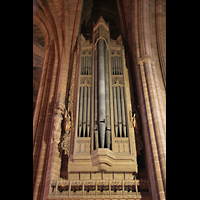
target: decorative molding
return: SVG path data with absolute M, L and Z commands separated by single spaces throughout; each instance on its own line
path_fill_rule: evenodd
M 147 61 L 151 61 L 151 63 L 155 63 L 156 61 L 156 59 L 152 56 L 145 54 L 144 55 L 139 58 L 138 57 L 137 64 L 139 65 L 144 62 Z
M 95 44 L 96 46 L 96 44 L 100 38 L 104 39 L 107 45 L 109 43 L 110 37 L 109 26 L 105 21 L 102 16 L 101 16 L 93 28 L 94 46 Z
M 101 200 L 106 199 L 110 199 L 108 200 L 114 199 L 118 200 L 122 199 L 126 199 L 128 194 L 128 199 L 145 199 L 152 200 L 150 192 L 149 182 L 150 181 L 146 180 L 135 179 L 135 175 L 132 180 L 102 180 L 98 179 L 96 180 L 57 180 L 59 181 L 52 180 L 50 184 L 50 187 L 48 199 L 74 199 L 78 200 L 85 199 L 91 199 L 89 200 L 97 199 Z M 142 185 L 143 185 L 143 189 L 145 186 L 145 191 L 140 187 L 137 186 Z M 135 188 L 135 192 L 131 191 Z
M 80 87 L 85 87 L 83 86 L 92 87 L 92 75 L 80 75 Z
M 116 86 L 124 87 L 124 80 L 123 75 L 112 75 L 112 87 L 118 87 Z
M 122 87 L 124 87 L 124 85 L 119 83 L 122 81 L 119 82 L 118 78 L 117 81 L 111 86 L 114 87 L 119 87 L 117 86 Z

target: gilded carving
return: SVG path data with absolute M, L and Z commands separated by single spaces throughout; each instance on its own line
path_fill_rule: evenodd
M 80 80 L 80 87 L 85 87 L 83 86 L 91 87 L 92 85 L 91 86 L 92 82 L 92 76 L 90 75 L 81 75 Z
M 132 110 L 130 110 L 129 113 L 130 120 L 130 124 L 131 128 L 134 128 L 136 124 L 136 114 L 134 113 L 133 117 L 132 114 Z
M 135 112 L 133 116 L 132 117 L 132 112 L 130 109 L 129 114 L 130 120 L 130 124 L 131 128 L 134 128 L 135 136 L 137 151 L 137 152 L 140 156 L 140 152 L 143 148 L 143 143 L 141 139 L 141 136 L 139 132 L 139 121 L 135 120 L 139 118 L 138 117 Z
M 123 77 L 120 75 L 114 75 L 116 76 L 112 76 L 112 87 L 119 87 L 117 86 L 121 87 L 124 87 L 123 81 Z
M 65 111 L 64 122 L 64 134 L 62 138 L 62 142 L 60 144 L 61 149 L 64 150 L 65 153 L 63 154 L 69 154 L 70 140 L 70 136 L 71 122 L 71 118 L 68 111 Z

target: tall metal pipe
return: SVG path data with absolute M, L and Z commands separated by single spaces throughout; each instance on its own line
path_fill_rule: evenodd
M 115 136 L 118 137 L 118 119 L 117 104 L 116 89 L 116 87 L 111 88 L 113 89 L 113 96 L 114 110 L 114 122 L 115 132 Z
M 111 130 L 106 130 L 106 144 L 108 149 L 110 149 L 111 139 Z
M 80 87 L 80 94 L 79 109 L 79 121 L 78 125 L 79 123 L 79 129 L 78 134 L 79 138 L 81 136 L 82 126 L 82 119 L 83 105 L 83 87 Z
M 91 75 L 91 67 L 92 57 L 89 57 L 88 70 L 88 75 Z
M 83 123 L 82 121 L 83 127 L 83 137 L 85 137 L 86 127 L 86 121 L 87 107 L 87 86 L 84 86 L 84 97 L 83 101 L 84 99 L 83 108 Z
M 114 57 L 116 58 L 116 75 L 120 75 L 119 74 L 118 61 L 118 56 Z
M 88 68 L 89 62 L 89 58 L 90 57 L 86 56 L 86 75 L 88 75 Z
M 118 115 L 118 120 L 119 132 L 121 138 L 122 136 L 122 118 L 121 105 L 120 88 L 121 87 L 117 86 L 117 101 Z
M 86 75 L 86 65 L 87 67 L 86 59 L 86 55 L 84 58 L 85 60 L 84 65 L 85 63 L 84 68 L 84 75 Z
M 84 61 L 84 57 L 81 57 L 81 76 L 83 73 L 83 67 Z
M 119 57 L 119 61 L 120 71 L 120 75 L 122 75 L 122 68 L 121 57 Z
M 98 98 L 97 87 L 98 89 L 97 82 L 98 75 L 97 64 L 97 48 L 94 53 L 94 129 L 95 143 L 95 147 L 98 148 L 96 142 L 98 142 L 98 114 L 97 116 L 98 110 Z
M 98 130 L 96 130 L 94 131 L 95 141 L 95 147 L 96 149 L 99 148 L 98 134 Z
M 87 75 L 87 56 L 85 56 L 85 75 Z
M 89 58 L 90 57 L 86 56 L 86 75 L 88 75 L 89 67 Z
M 125 110 L 124 95 L 124 89 L 125 88 L 121 87 L 121 97 L 122 111 L 122 123 L 123 127 L 124 137 L 126 137 L 126 121 Z
M 116 56 L 117 69 L 117 75 L 119 75 L 119 67 L 118 56 Z
M 99 93 L 99 124 L 100 134 L 101 144 L 101 148 L 104 148 L 105 139 L 105 135 L 106 117 L 106 112 L 105 95 L 105 75 L 104 58 L 104 40 L 102 39 L 101 38 L 98 42 L 98 52 L 99 56 L 98 63 L 98 73 L 99 77 L 98 81 Z
M 113 57 L 111 57 L 111 70 L 112 74 L 114 74 L 113 61 Z
M 90 127 L 90 108 L 91 104 L 90 106 L 91 99 L 90 101 L 91 95 L 91 87 L 88 87 L 88 96 L 87 101 L 88 99 L 87 104 L 87 137 L 89 137 Z
M 104 45 L 105 57 L 105 84 L 106 100 L 106 144 L 107 148 L 111 149 L 110 148 L 110 138 L 111 128 L 110 111 L 110 98 L 109 81 L 109 73 L 108 52 L 106 46 L 107 45 Z
M 116 60 L 116 55 L 114 58 L 114 63 L 115 75 L 117 75 L 117 68 L 116 63 L 117 65 Z
M 118 63 L 118 73 L 120 76 L 121 72 L 120 65 L 119 57 L 117 57 Z
M 83 61 L 82 70 L 82 74 L 84 74 L 85 66 L 85 57 L 83 55 Z
M 115 75 L 115 60 L 113 56 L 113 75 Z

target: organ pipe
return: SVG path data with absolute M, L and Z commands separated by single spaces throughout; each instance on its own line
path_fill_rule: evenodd
M 98 134 L 98 130 L 96 130 L 94 131 L 95 139 L 95 147 L 96 149 L 99 148 Z
M 112 74 L 114 74 L 113 63 L 113 57 L 111 57 L 111 70 Z
M 111 130 L 110 112 L 110 102 L 109 87 L 109 73 L 108 58 L 108 53 L 105 47 L 105 85 L 106 101 L 105 99 L 106 103 L 106 126 L 108 130 Z
M 124 95 L 124 89 L 125 88 L 121 87 L 121 97 L 122 111 L 122 123 L 123 127 L 124 137 L 126 137 L 126 121 L 125 110 Z
M 119 61 L 120 71 L 120 75 L 122 75 L 122 68 L 121 57 L 119 57 Z
M 81 136 L 82 126 L 82 117 L 83 103 L 83 87 L 80 87 L 80 99 L 79 106 L 80 104 L 79 111 L 79 133 L 78 131 L 79 137 Z
M 85 72 L 85 57 L 83 57 L 83 73 L 82 73 L 84 76 Z
M 118 135 L 118 121 L 117 106 L 117 102 L 116 91 L 116 87 L 113 87 L 113 94 L 114 108 L 114 120 L 115 134 L 116 138 Z
M 121 87 L 117 86 L 117 101 L 118 115 L 118 119 L 119 133 L 121 138 L 122 136 L 122 120 L 121 113 L 122 115 L 121 110 L 121 101 L 120 92 L 120 88 Z
M 89 66 L 88 75 L 91 75 L 91 65 L 92 59 L 93 58 L 89 57 Z
M 118 57 L 117 56 L 115 57 L 116 63 L 116 75 L 120 74 L 119 73 L 118 64 Z
M 97 73 L 97 50 L 95 50 L 94 55 L 94 126 L 95 142 L 95 147 L 98 148 L 96 144 L 96 143 L 98 140 L 98 115 L 97 117 L 98 109 L 98 105 L 97 107 L 98 102 L 97 91 L 97 76 L 98 78 Z
M 89 137 L 90 127 L 90 105 L 91 91 L 91 87 L 88 87 L 88 99 L 87 106 L 88 104 L 87 117 L 87 137 Z
M 84 57 L 81 57 L 81 74 L 83 74 L 83 67 L 84 61 Z
M 83 123 L 82 121 L 83 125 L 83 137 L 85 137 L 86 125 L 86 121 L 87 107 L 87 86 L 84 86 L 84 97 L 83 101 L 84 99 L 83 110 Z
M 106 139 L 107 143 L 105 144 L 107 144 L 107 148 L 109 148 L 110 150 L 111 138 L 110 140 L 111 136 L 111 131 L 110 130 L 106 130 Z
M 117 57 L 118 61 L 118 73 L 120 76 L 121 72 L 120 59 L 120 58 L 121 57 Z
M 88 73 L 89 71 L 89 57 L 87 55 L 86 60 L 86 75 L 90 74 Z
M 87 56 L 85 56 L 85 75 L 87 75 Z
M 87 56 L 85 56 L 85 68 L 84 75 L 88 74 L 87 73 Z
M 105 51 L 105 84 L 106 100 L 106 144 L 109 149 L 110 149 L 110 139 L 111 129 L 110 112 L 110 97 L 109 92 L 110 94 L 109 87 L 109 71 L 108 56 L 108 52 L 106 48 L 106 44 L 104 47 Z
M 99 78 L 98 83 L 99 91 L 99 124 L 100 134 L 101 144 L 101 148 L 104 148 L 105 138 L 105 132 L 106 120 L 106 116 L 105 94 L 105 75 L 104 58 L 104 40 L 102 39 L 100 39 L 98 43 L 98 52 L 99 56 L 98 63 L 98 72 Z
M 114 58 L 114 73 L 116 76 L 116 57 L 112 57 Z

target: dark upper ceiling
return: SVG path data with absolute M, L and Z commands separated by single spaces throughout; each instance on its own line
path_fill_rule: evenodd
M 106 22 L 109 22 L 110 31 L 110 35 L 112 39 L 117 39 L 117 38 L 120 34 L 120 32 L 118 12 L 116 0 L 103 0 L 99 1 L 91 0 L 84 0 L 82 13 L 81 20 L 81 28 L 80 32 L 83 34 L 86 39 L 91 39 L 92 37 L 93 22 L 96 23 L 98 19 L 102 16 Z

